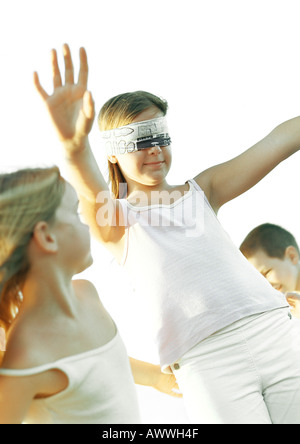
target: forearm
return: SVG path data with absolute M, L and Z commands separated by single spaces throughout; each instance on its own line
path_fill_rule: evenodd
M 136 384 L 145 386 L 156 387 L 157 383 L 158 376 L 161 372 L 159 366 L 149 363 L 131 358 L 129 358 L 133 376 Z
M 225 203 L 235 198 L 253 187 L 283 161 L 295 153 L 300 149 L 300 116 L 285 122 L 277 127 L 263 139 L 252 147 L 235 158 L 229 161 L 211 168 L 200 174 L 196 179 L 206 194 L 215 212 Z
M 266 138 L 273 147 L 274 149 L 278 151 L 278 160 L 281 161 L 286 159 L 295 153 L 300 149 L 300 117 L 296 117 L 285 122 L 277 126 Z
M 95 203 L 98 193 L 102 191 L 108 193 L 109 191 L 108 186 L 97 164 L 89 143 L 88 139 L 87 137 L 83 143 L 82 141 L 82 146 L 75 151 L 70 149 L 70 148 L 67 144 L 63 144 L 64 148 L 66 164 L 70 181 L 75 188 L 79 196 L 92 203 Z
M 245 175 L 247 178 L 247 170 L 250 171 L 250 178 L 252 176 L 254 183 L 260 180 L 282 162 L 297 152 L 300 148 L 300 117 L 296 117 L 279 125 L 264 138 L 251 148 L 237 158 L 237 164 L 240 168 L 240 172 L 244 169 L 246 173 Z

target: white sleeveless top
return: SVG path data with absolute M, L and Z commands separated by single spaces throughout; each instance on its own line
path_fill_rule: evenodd
M 136 391 L 126 350 L 118 331 L 114 338 L 102 347 L 79 354 L 61 359 L 52 363 L 28 369 L 14 370 L 0 368 L 0 375 L 5 375 L 15 377 L 29 376 L 53 369 L 58 369 L 65 373 L 69 381 L 68 387 L 60 393 L 46 398 L 34 400 L 24 423 L 32 424 L 140 424 L 140 417 Z
M 255 314 L 287 306 L 287 302 L 281 293 L 273 289 L 267 281 L 244 257 L 221 226 L 204 193 L 194 180 L 189 180 L 190 189 L 184 196 L 170 205 L 158 205 L 143 207 L 132 206 L 126 199 L 120 199 L 126 223 L 126 246 L 122 264 L 129 273 L 135 291 L 142 302 L 145 320 L 149 317 L 151 321 L 153 338 L 157 345 L 163 369 L 182 357 L 185 353 L 199 342 L 221 329 L 242 318 Z

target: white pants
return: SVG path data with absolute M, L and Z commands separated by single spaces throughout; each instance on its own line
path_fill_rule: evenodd
M 201 342 L 187 353 L 178 361 L 171 366 L 182 393 L 187 412 L 191 423 L 206 424 L 300 424 L 300 340 L 299 333 L 288 315 L 288 309 L 278 309 L 273 311 L 245 318 L 225 328 Z

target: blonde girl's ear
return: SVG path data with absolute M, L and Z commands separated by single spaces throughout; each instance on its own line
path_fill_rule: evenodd
M 109 155 L 108 158 L 109 162 L 113 164 L 116 164 L 117 163 L 117 159 L 116 156 L 112 155 Z
M 33 231 L 33 235 L 32 236 L 36 246 L 40 249 L 46 253 L 56 253 L 58 250 L 58 246 L 56 237 L 53 231 L 47 223 L 43 221 L 41 221 L 36 224 Z

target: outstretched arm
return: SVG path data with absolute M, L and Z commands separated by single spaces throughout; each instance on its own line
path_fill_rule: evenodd
M 87 56 L 84 48 L 80 48 L 80 69 L 77 83 L 74 82 L 74 70 L 69 45 L 64 45 L 63 50 L 65 69 L 65 82 L 63 83 L 62 78 L 58 64 L 56 51 L 52 49 L 51 58 L 54 90 L 52 96 L 48 94 L 41 85 L 38 74 L 34 72 L 34 83 L 36 88 L 45 104 L 64 150 L 69 172 L 70 180 L 78 193 L 85 217 L 95 237 L 108 245 L 114 254 L 114 245 L 120 241 L 124 234 L 124 228 L 112 225 L 111 221 L 120 220 L 118 213 L 119 209 L 118 203 L 111 198 L 107 184 L 98 167 L 88 141 L 88 136 L 93 124 L 94 116 L 94 105 L 91 93 L 87 91 L 88 69 Z M 99 214 L 106 215 L 105 219 L 99 221 Z M 104 206 L 106 211 L 99 211 Z
M 255 185 L 277 166 L 280 163 L 292 155 L 300 149 L 300 116 L 282 124 L 275 128 L 269 135 L 252 147 L 237 157 L 229 161 L 211 168 L 205 171 L 196 177 L 196 180 L 204 191 L 209 201 L 216 213 L 222 205 L 247 191 Z

